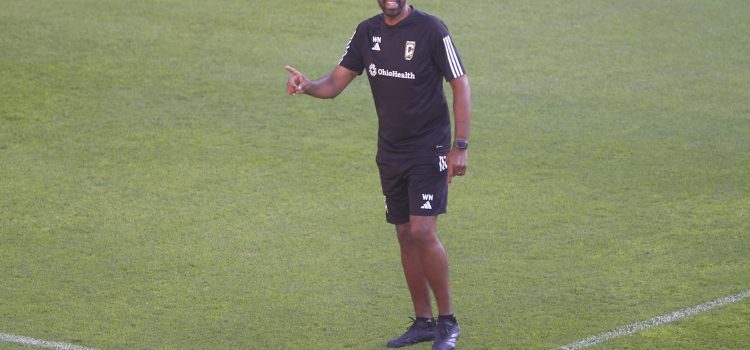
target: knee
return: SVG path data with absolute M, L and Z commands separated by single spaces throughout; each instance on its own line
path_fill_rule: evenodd
M 412 220 L 409 224 L 405 225 L 401 229 L 397 231 L 399 241 L 401 245 L 411 245 L 422 246 L 434 243 L 437 239 L 435 231 L 435 227 L 428 222 L 425 222 L 421 220 Z
M 414 244 L 414 238 L 411 231 L 410 226 L 409 224 L 404 224 L 406 225 L 403 225 L 397 229 L 397 235 L 399 243 L 402 246 L 410 246 Z

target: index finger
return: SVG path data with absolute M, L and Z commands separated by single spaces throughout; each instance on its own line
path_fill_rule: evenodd
M 294 68 L 288 65 L 285 65 L 285 69 L 289 72 L 294 75 L 301 75 L 301 73 L 299 72 Z

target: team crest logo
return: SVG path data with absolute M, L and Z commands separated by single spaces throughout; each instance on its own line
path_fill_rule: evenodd
M 375 77 L 377 74 L 377 69 L 374 63 L 371 63 L 368 70 L 371 76 Z
M 405 48 L 405 52 L 404 56 L 405 60 L 412 60 L 415 50 L 415 45 L 416 45 L 415 41 L 406 41 Z

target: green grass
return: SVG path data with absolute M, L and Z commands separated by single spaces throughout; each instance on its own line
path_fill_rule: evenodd
M 411 312 L 392 227 L 385 223 L 374 155 L 377 122 L 366 78 L 359 78 L 333 102 L 284 95 L 287 63 L 316 78 L 332 70 L 358 21 L 378 12 L 377 2 L 337 1 L 0 1 L 0 240 L 0 332 L 108 349 L 382 349 L 385 340 L 403 330 Z M 457 315 L 465 331 L 460 344 L 463 349 L 550 349 L 640 321 L 750 289 L 750 70 L 749 3 L 740 1 L 420 1 L 412 4 L 440 16 L 450 27 L 470 76 L 475 103 L 469 176 L 453 181 L 449 214 L 441 218 L 439 228 L 450 257 Z M 743 301 L 657 328 L 602 343 L 595 349 L 744 349 L 750 347 L 749 300 Z M 17 344 L 0 343 L 0 349 L 21 349 Z

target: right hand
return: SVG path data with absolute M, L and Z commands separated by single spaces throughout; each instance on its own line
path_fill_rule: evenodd
M 305 93 L 307 88 L 310 84 L 310 80 L 308 79 L 301 73 L 294 68 L 286 64 L 285 68 L 291 75 L 288 79 L 286 87 L 287 93 L 290 95 L 296 95 Z

